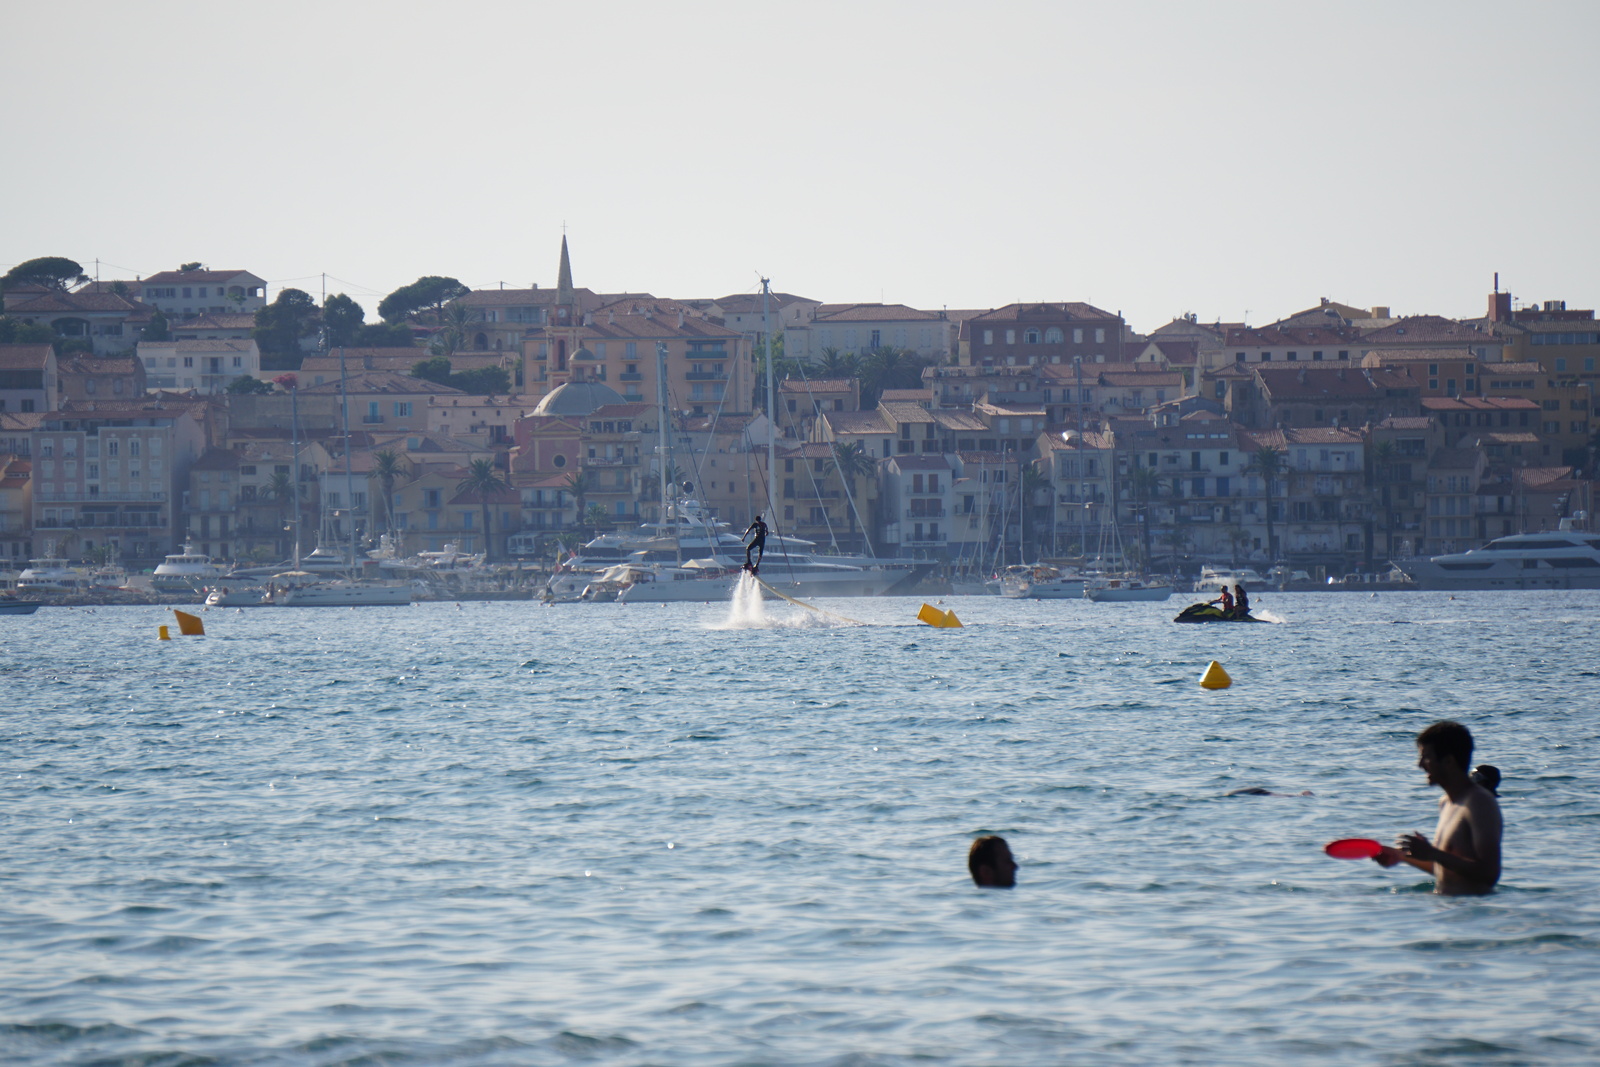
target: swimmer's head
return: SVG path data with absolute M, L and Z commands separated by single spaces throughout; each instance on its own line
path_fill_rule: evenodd
M 975 884 L 980 887 L 1010 888 L 1015 886 L 1017 866 L 1007 843 L 1002 837 L 991 835 L 978 838 L 973 842 L 969 851 L 968 862 L 969 871 Z
M 1498 796 L 1497 788 L 1501 780 L 1501 774 L 1498 769 L 1492 765 L 1479 765 L 1472 775 L 1473 781 L 1494 795 Z

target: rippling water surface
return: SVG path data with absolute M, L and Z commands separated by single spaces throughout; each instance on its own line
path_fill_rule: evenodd
M 859 627 L 768 604 L 769 625 L 729 625 L 729 605 L 483 605 L 207 613 L 208 636 L 157 643 L 158 609 L 50 610 L 0 623 L 0 1060 L 14 1064 L 493 1064 L 1592 1063 L 1600 1059 L 1600 804 L 1595 797 L 1600 593 L 1262 595 L 1283 626 L 1173 626 L 1179 606 L 948 600 L 969 627 L 946 632 L 913 625 L 914 599 L 831 601 Z M 1419 873 L 1325 859 L 1318 846 L 1334 837 L 1432 830 L 1435 797 L 1414 767 L 1414 733 L 1446 714 L 1466 721 L 1505 776 L 1507 874 L 1492 898 L 1439 899 Z M 986 831 L 1007 836 L 1023 864 L 1016 891 L 977 891 L 963 869 L 967 842 Z M 1213 657 L 1237 679 L 1232 690 L 1204 692 L 1195 680 Z M 1245 785 L 1314 797 L 1225 797 Z

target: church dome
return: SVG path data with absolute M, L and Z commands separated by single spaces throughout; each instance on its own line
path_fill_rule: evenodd
M 592 361 L 597 358 L 593 352 L 586 347 L 579 347 L 573 354 L 572 359 L 575 361 Z
M 625 398 L 610 387 L 598 382 L 583 381 L 564 383 L 545 396 L 534 409 L 533 414 L 559 416 L 587 416 L 601 406 L 626 403 Z

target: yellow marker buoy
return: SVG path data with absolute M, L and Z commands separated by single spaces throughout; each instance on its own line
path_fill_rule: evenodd
M 174 614 L 177 620 L 180 634 L 187 636 L 204 636 L 204 629 L 202 621 L 198 616 L 174 609 Z
M 171 639 L 169 629 L 165 624 L 158 627 L 158 634 L 159 640 L 166 641 L 170 641 Z
M 930 604 L 924 602 L 917 616 L 918 620 L 928 625 L 939 628 L 961 628 L 962 624 L 952 610 L 941 610 Z
M 1211 661 L 1198 681 L 1201 687 L 1214 690 L 1228 688 L 1232 683 L 1232 679 L 1217 661 Z

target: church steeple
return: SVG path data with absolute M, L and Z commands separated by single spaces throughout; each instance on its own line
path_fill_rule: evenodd
M 560 258 L 558 274 L 558 287 L 557 303 L 561 305 L 572 305 L 575 301 L 575 296 L 567 240 L 564 233 L 561 242 Z

